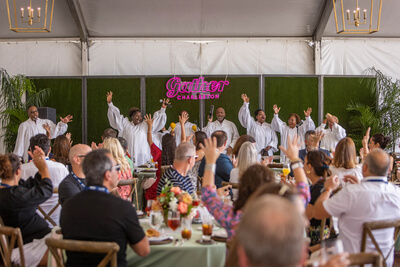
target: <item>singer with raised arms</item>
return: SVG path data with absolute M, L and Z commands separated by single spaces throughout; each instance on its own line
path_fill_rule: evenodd
M 308 111 L 304 111 L 305 121 L 301 123 L 300 116 L 295 113 L 290 114 L 287 124 L 280 119 L 279 116 L 280 106 L 278 109 L 277 104 L 273 105 L 274 115 L 271 125 L 273 130 L 280 133 L 281 137 L 281 146 L 286 149 L 288 137 L 289 135 L 292 140 L 296 134 L 299 138 L 299 139 L 302 144 L 300 149 L 305 149 L 304 141 L 305 133 L 310 130 L 315 130 L 315 125 L 313 121 L 310 116 L 312 110 L 309 106 L 307 110 Z M 285 155 L 284 154 L 281 149 L 281 155 Z
M 148 161 L 151 157 L 150 149 L 147 143 L 147 134 L 148 126 L 143 120 L 142 115 L 139 108 L 133 107 L 129 109 L 129 116 L 132 121 L 120 114 L 120 110 L 112 104 L 112 98 L 113 94 L 111 91 L 106 94 L 107 98 L 108 108 L 107 116 L 111 127 L 117 129 L 119 133 L 119 137 L 122 137 L 126 139 L 128 144 L 128 151 L 131 156 L 132 154 L 132 159 L 135 165 L 139 166 Z M 165 110 L 170 100 L 168 99 L 164 99 L 160 110 L 154 113 L 153 118 L 154 118 L 152 132 L 155 133 L 162 129 L 166 122 L 167 118 Z
M 256 141 L 255 145 L 257 150 L 259 161 L 261 158 L 261 156 L 272 156 L 274 151 L 278 151 L 277 147 L 278 143 L 278 139 L 276 134 L 269 124 L 265 122 L 266 117 L 265 112 L 261 109 L 257 109 L 254 114 L 255 114 L 255 120 L 251 117 L 249 107 L 249 98 L 246 94 L 242 94 L 241 97 L 243 100 L 243 104 L 238 114 L 239 120 L 242 126 L 247 129 L 247 134 L 253 137 Z

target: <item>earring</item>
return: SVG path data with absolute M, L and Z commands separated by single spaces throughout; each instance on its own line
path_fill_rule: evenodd
M 312 172 L 309 170 L 307 170 L 306 173 L 309 174 Z

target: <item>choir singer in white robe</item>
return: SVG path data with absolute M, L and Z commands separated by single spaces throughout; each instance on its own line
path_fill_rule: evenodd
M 144 122 L 140 111 L 138 108 L 132 107 L 129 111 L 129 115 L 132 121 L 120 114 L 119 109 L 112 104 L 112 97 L 113 93 L 111 91 L 107 93 L 108 112 L 107 114 L 110 126 L 118 130 L 119 136 L 125 138 L 128 144 L 128 151 L 131 156 L 135 166 L 140 166 L 147 162 L 151 157 L 150 149 L 147 143 L 147 133 L 148 127 L 146 122 Z M 164 100 L 161 109 L 153 114 L 154 119 L 152 133 L 154 134 L 164 127 L 167 119 L 165 110 L 170 99 Z
M 206 136 L 211 137 L 212 133 L 218 130 L 221 130 L 227 133 L 227 140 L 226 144 L 225 151 L 227 155 L 231 155 L 232 154 L 233 148 L 236 142 L 239 137 L 239 134 L 236 125 L 232 122 L 225 119 L 226 115 L 225 111 L 222 107 L 218 107 L 216 111 L 216 121 L 212 122 L 212 117 L 208 116 L 208 122 L 207 126 L 203 128 L 203 131 L 208 135 Z
M 276 134 L 268 123 L 264 122 L 266 118 L 265 113 L 262 109 L 255 110 L 255 115 L 256 121 L 251 117 L 249 109 L 249 99 L 246 94 L 242 94 L 241 96 L 244 102 L 240 110 L 238 115 L 241 125 L 247 129 L 247 134 L 253 137 L 256 141 L 255 146 L 257 150 L 258 155 L 258 159 L 261 159 L 261 150 L 267 151 L 268 155 L 272 156 L 274 152 L 278 151 L 277 147 L 278 141 Z
M 274 113 L 274 117 L 271 123 L 273 130 L 280 133 L 281 137 L 281 144 L 286 150 L 287 146 L 287 137 L 290 136 L 290 139 L 293 140 L 294 136 L 297 135 L 302 143 L 301 149 L 305 149 L 304 141 L 304 137 L 306 132 L 310 130 L 315 130 L 315 125 L 313 121 L 310 116 L 312 110 L 309 106 L 307 110 L 308 111 L 304 111 L 305 116 L 305 120 L 300 126 L 300 117 L 297 113 L 292 113 L 289 117 L 288 124 L 279 119 L 279 115 L 280 107 L 278 108 L 276 104 L 273 107 Z M 281 155 L 285 155 L 284 154 L 281 149 Z
M 13 153 L 17 155 L 23 159 L 25 163 L 28 161 L 28 150 L 30 142 L 30 138 L 38 134 L 45 134 L 51 139 L 63 134 L 67 131 L 68 126 L 67 124 L 72 121 L 73 116 L 68 115 L 64 118 L 60 117 L 60 122 L 56 125 L 50 120 L 46 119 L 42 119 L 38 118 L 39 113 L 36 106 L 29 106 L 27 112 L 29 118 L 24 122 L 19 125 L 17 137 L 15 147 Z
M 181 131 L 182 133 L 180 122 L 176 122 L 175 124 L 175 128 L 173 129 L 170 126 L 168 130 L 168 131 L 170 134 L 172 130 L 174 130 L 175 134 L 176 144 L 177 147 L 181 142 Z M 197 125 L 192 123 L 187 120 L 184 125 L 185 125 L 185 132 L 187 136 L 189 136 L 193 134 L 198 130 L 198 126 Z M 184 116 L 184 114 L 188 116 L 189 118 L 189 115 L 187 111 L 181 111 L 180 116 Z
M 321 131 L 326 136 L 321 140 L 320 147 L 327 150 L 334 151 L 338 142 L 342 139 L 346 137 L 346 131 L 343 127 L 339 125 L 339 121 L 337 117 L 332 115 L 329 113 L 327 113 L 325 118 L 320 126 L 316 128 L 317 132 Z M 328 129 L 325 129 L 327 122 L 328 124 Z

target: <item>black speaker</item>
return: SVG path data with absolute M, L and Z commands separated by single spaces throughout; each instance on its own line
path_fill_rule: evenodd
M 52 121 L 55 125 L 57 123 L 56 120 L 57 119 L 56 114 L 56 109 L 48 107 L 39 107 L 38 109 L 37 107 L 39 114 L 39 118 L 43 119 L 47 119 Z

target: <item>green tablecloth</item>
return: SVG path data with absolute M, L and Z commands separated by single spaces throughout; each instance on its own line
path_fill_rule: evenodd
M 149 266 L 153 267 L 156 266 L 192 267 L 221 267 L 225 265 L 226 243 L 215 242 L 213 245 L 202 245 L 195 242 L 201 238 L 203 232 L 196 229 L 202 226 L 193 224 L 192 236 L 190 240 L 185 242 L 182 246 L 174 246 L 173 243 L 162 245 L 150 245 L 151 252 L 148 256 L 143 258 L 134 253 L 130 247 L 127 250 L 127 258 L 128 266 L 138 266 L 142 267 Z M 144 229 L 145 230 L 149 228 L 148 220 L 141 220 L 141 224 Z M 176 236 L 181 239 L 179 227 L 176 232 Z M 171 233 L 171 229 L 166 229 L 164 225 L 164 230 L 167 234 Z M 222 228 L 216 231 L 224 231 Z

